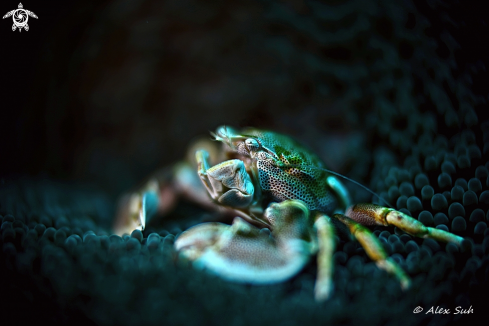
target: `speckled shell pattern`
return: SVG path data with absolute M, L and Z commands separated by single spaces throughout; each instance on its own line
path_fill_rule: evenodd
M 326 213 L 330 213 L 336 208 L 338 201 L 335 195 L 328 186 L 327 181 L 329 173 L 323 170 L 324 165 L 320 159 L 311 151 L 290 137 L 277 133 L 269 131 L 263 131 L 255 129 L 246 129 L 243 134 L 257 139 L 261 142 L 261 146 L 275 153 L 278 158 L 274 158 L 270 155 L 267 155 L 267 159 L 256 159 L 256 166 L 258 173 L 259 184 L 264 192 L 268 192 L 274 200 L 278 202 L 289 199 L 299 199 L 306 203 L 307 207 L 311 210 L 318 210 Z

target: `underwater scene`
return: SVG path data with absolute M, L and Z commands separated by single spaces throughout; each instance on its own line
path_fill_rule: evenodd
M 489 31 L 486 11 L 475 2 L 399 0 L 199 0 L 92 0 L 65 2 L 1 3 L 2 125 L 0 172 L 0 325 L 106 325 L 417 325 L 486 324 L 489 320 L 489 130 L 488 85 Z

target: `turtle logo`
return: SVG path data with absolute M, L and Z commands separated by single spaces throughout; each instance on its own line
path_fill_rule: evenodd
M 3 19 L 7 18 L 11 16 L 13 17 L 13 20 L 12 31 L 16 31 L 17 27 L 20 33 L 23 27 L 27 32 L 29 29 L 29 27 L 27 23 L 28 21 L 28 17 L 30 16 L 37 19 L 38 17 L 32 12 L 28 10 L 23 9 L 23 7 L 22 3 L 19 3 L 18 8 L 9 12 L 3 16 Z

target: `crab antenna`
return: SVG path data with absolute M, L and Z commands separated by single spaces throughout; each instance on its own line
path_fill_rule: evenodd
M 234 148 L 234 144 L 233 146 L 231 139 L 226 135 L 228 135 L 227 131 L 227 128 L 224 124 L 223 127 L 225 130 L 225 135 L 224 133 L 223 137 L 219 136 L 217 133 L 210 131 L 211 136 L 214 138 L 213 141 L 221 141 L 228 145 L 229 147 Z
M 313 166 L 308 165 L 290 164 L 284 164 L 284 166 L 289 167 L 305 167 L 313 169 L 321 170 L 329 173 L 342 178 L 353 183 L 354 184 L 362 188 L 376 197 L 386 204 L 388 207 L 393 208 L 386 200 L 370 189 L 362 184 L 352 179 L 334 171 L 324 168 Z
M 210 134 L 213 138 L 212 140 L 215 141 L 217 141 L 221 139 L 221 137 L 220 137 L 215 133 L 211 131 L 209 132 Z

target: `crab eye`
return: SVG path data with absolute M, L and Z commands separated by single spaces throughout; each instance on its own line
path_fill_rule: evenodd
M 249 138 L 247 139 L 246 139 L 245 143 L 247 147 L 250 151 L 254 151 L 258 150 L 260 146 L 258 142 L 255 139 Z

